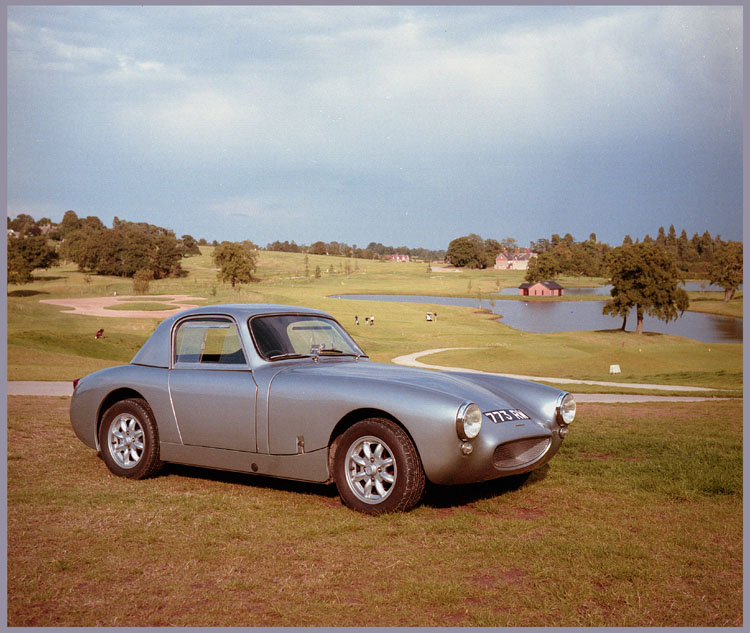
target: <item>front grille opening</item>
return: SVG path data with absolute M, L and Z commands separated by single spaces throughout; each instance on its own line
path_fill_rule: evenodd
M 495 469 L 504 469 L 517 468 L 532 463 L 544 455 L 548 449 L 552 440 L 548 437 L 539 437 L 519 440 L 499 445 L 494 452 L 493 460 Z

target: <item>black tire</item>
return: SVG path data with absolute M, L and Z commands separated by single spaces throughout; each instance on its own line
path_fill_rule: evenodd
M 153 413 L 145 400 L 133 398 L 120 401 L 109 408 L 103 416 L 99 431 L 99 440 L 102 457 L 110 471 L 119 476 L 134 479 L 142 479 L 154 475 L 162 466 L 159 456 L 159 441 L 158 430 Z
M 334 477 L 339 494 L 344 504 L 350 508 L 366 514 L 376 515 L 388 512 L 406 512 L 419 502 L 425 488 L 425 475 L 417 450 L 408 435 L 395 423 L 386 419 L 372 418 L 358 422 L 344 432 L 337 441 L 334 457 Z

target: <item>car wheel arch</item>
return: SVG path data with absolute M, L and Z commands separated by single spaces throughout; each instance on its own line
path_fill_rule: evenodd
M 98 440 L 100 427 L 106 411 L 115 404 L 121 401 L 133 398 L 142 400 L 148 404 L 144 396 L 134 389 L 130 388 L 118 388 L 107 395 L 100 404 L 97 414 L 96 428 L 97 446 L 97 451 L 101 450 Z
M 379 418 L 389 420 L 400 427 L 408 437 L 414 446 L 418 456 L 421 462 L 421 457 L 419 448 L 408 428 L 406 428 L 402 422 L 391 414 L 383 410 L 375 408 L 363 408 L 351 411 L 339 420 L 332 430 L 328 444 L 329 449 L 328 454 L 328 462 L 329 478 L 327 483 L 333 482 L 333 466 L 336 451 L 338 447 L 338 443 L 344 432 L 355 424 L 361 421 L 373 418 Z

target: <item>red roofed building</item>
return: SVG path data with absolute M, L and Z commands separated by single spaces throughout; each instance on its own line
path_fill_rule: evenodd
M 519 294 L 522 296 L 564 296 L 564 288 L 556 282 L 552 281 L 542 281 L 544 282 L 524 283 L 519 286 Z

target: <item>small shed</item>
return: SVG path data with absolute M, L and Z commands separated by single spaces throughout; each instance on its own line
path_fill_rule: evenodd
M 524 283 L 519 286 L 519 294 L 522 296 L 564 296 L 564 289 L 561 285 L 554 281 L 541 281 L 543 282 L 528 283 Z

